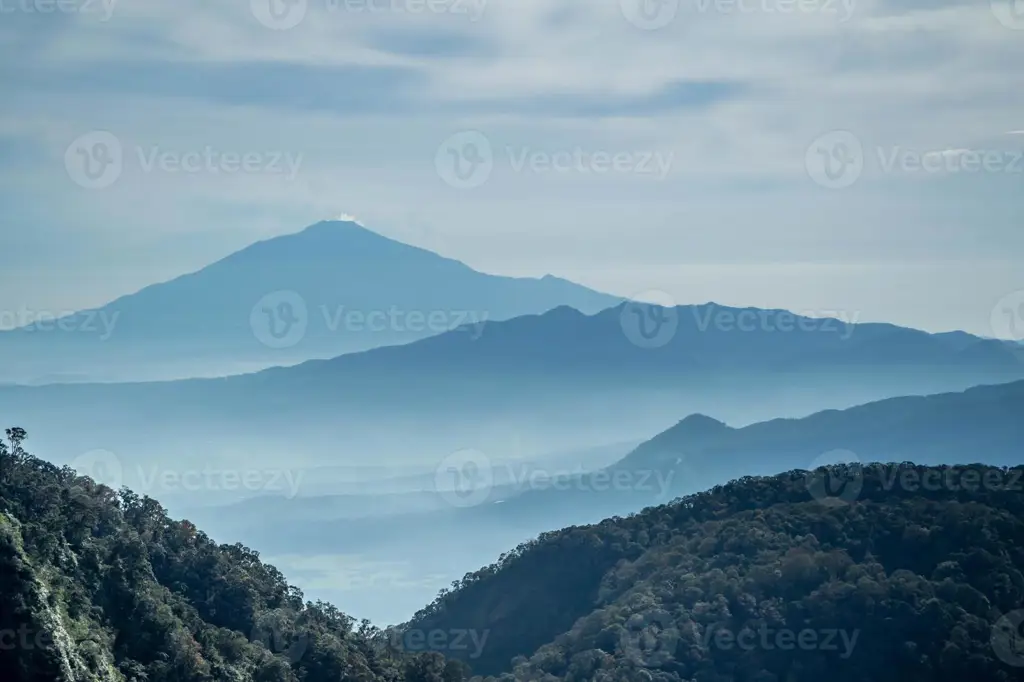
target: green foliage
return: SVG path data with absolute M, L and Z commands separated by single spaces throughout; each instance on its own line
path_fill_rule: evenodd
M 125 489 L 117 492 L 27 454 L 22 446 L 26 433 L 20 429 L 8 429 L 8 443 L 0 442 L 0 679 L 5 682 L 70 680 L 110 680 L 130 682 L 207 682 L 215 680 L 274 682 L 460 682 L 464 665 L 433 654 L 406 655 L 393 649 L 383 633 L 365 622 L 356 630 L 352 619 L 327 603 L 304 603 L 302 592 L 288 584 L 279 570 L 260 561 L 259 553 L 241 545 L 218 545 L 188 521 L 172 521 L 158 502 Z
M 520 681 L 795 682 L 899 682 L 907 680 L 1002 682 L 1024 678 L 1024 648 L 1014 658 L 993 644 L 994 630 L 1002 615 L 1024 609 L 1024 497 L 1020 487 L 965 486 L 923 491 L 892 485 L 879 468 L 832 467 L 833 477 L 863 480 L 863 488 L 853 503 L 825 505 L 808 494 L 807 472 L 795 471 L 769 478 L 748 478 L 630 516 L 547 534 L 501 557 L 497 563 L 470 574 L 414 617 L 412 628 L 490 628 L 488 647 L 473 669 L 506 682 Z M 903 463 L 887 473 L 931 473 L 933 480 L 977 480 L 1024 481 L 1023 470 L 986 467 L 923 467 Z

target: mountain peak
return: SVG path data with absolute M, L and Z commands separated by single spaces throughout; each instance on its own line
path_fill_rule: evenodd
M 320 221 L 309 226 L 298 232 L 287 236 L 317 235 L 331 233 L 335 234 L 354 233 L 367 233 L 385 239 L 384 235 L 372 230 L 351 216 L 343 216 L 338 219 L 332 219 Z
M 224 260 L 229 262 L 270 261 L 276 266 L 282 262 L 301 263 L 330 261 L 343 257 L 355 258 L 365 263 L 375 263 L 379 268 L 389 263 L 401 267 L 407 260 L 424 261 L 451 261 L 443 257 L 415 246 L 407 244 L 386 236 L 367 227 L 350 216 L 341 216 L 348 220 L 325 220 L 312 224 L 300 231 L 277 236 L 253 244 L 229 256 Z
M 690 415 L 678 422 L 675 428 L 684 431 L 689 434 L 697 435 L 715 433 L 729 429 L 728 425 L 723 422 L 703 414 L 696 413 Z
M 723 422 L 707 415 L 700 413 L 693 413 L 678 422 L 681 425 L 685 424 L 694 425 L 698 424 L 703 425 L 708 425 L 725 426 L 727 425 Z

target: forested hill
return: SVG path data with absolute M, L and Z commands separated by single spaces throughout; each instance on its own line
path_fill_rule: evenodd
M 767 478 L 747 478 L 631 516 L 549 533 L 502 556 L 499 562 L 467 576 L 413 619 L 414 628 L 476 627 L 489 633 L 488 648 L 473 665 L 475 673 L 498 675 L 501 680 L 627 682 L 806 682 L 1007 681 L 1024 679 L 1024 644 L 1019 627 L 1024 618 L 1024 468 L 924 467 L 908 464 L 885 466 L 838 466 L 813 472 L 795 471 Z
M 8 429 L 8 443 L 0 443 L 0 681 L 69 682 L 100 680 L 132 682 L 210 682 L 214 681 L 305 682 L 451 682 L 463 679 L 464 665 L 435 653 L 407 654 L 381 631 L 352 619 L 326 603 L 303 603 L 303 597 L 276 569 L 261 562 L 257 553 L 241 545 L 218 545 L 187 521 L 171 521 L 157 502 L 122 490 L 120 494 L 27 454 L 22 447 L 25 434 L 19 429 Z

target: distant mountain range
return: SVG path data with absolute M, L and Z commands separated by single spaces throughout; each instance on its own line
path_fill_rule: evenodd
M 127 384 L 82 384 L 0 388 L 0 409 L 8 420 L 37 433 L 36 450 L 56 462 L 67 462 L 97 447 L 115 452 L 128 470 L 154 465 L 176 469 L 200 467 L 214 459 L 226 467 L 298 468 L 366 464 L 407 464 L 427 471 L 453 452 L 474 447 L 499 460 L 642 439 L 673 424 L 680 414 L 700 412 L 740 425 L 778 417 L 798 417 L 828 408 L 844 408 L 888 397 L 958 391 L 974 385 L 1002 383 L 1024 378 L 1023 358 L 1007 343 L 963 335 L 936 335 L 886 324 L 854 324 L 795 316 L 787 311 L 738 309 L 711 304 L 664 309 L 630 302 L 589 315 L 568 307 L 487 324 L 479 335 L 467 327 L 415 342 L 226 378 Z M 637 313 L 662 325 L 651 341 L 638 335 Z M 736 320 L 756 321 L 752 328 L 737 326 Z
M 552 518 L 559 510 L 571 516 L 560 516 L 564 526 L 632 512 L 746 476 L 768 476 L 778 472 L 847 462 L 862 463 L 910 461 L 930 465 L 950 465 L 969 461 L 997 466 L 1019 465 L 1024 432 L 1024 380 L 1007 384 L 975 387 L 962 392 L 922 396 L 895 397 L 843 410 L 827 410 L 799 419 L 776 419 L 736 429 L 706 415 L 694 414 L 646 442 L 598 475 L 584 475 L 558 495 L 555 490 L 535 491 L 510 501 L 499 513 Z M 627 482 L 628 486 L 614 486 L 616 479 Z
M 934 466 L 968 462 L 1010 467 L 1020 463 L 1024 429 L 1024 380 L 1006 384 L 975 387 L 962 392 L 891 398 L 843 410 L 825 410 L 800 419 L 776 419 L 736 429 L 706 415 L 692 415 L 636 447 L 622 459 L 595 472 L 576 475 L 568 467 L 535 465 L 507 480 L 505 463 L 494 463 L 492 475 L 485 480 L 501 481 L 474 496 L 467 487 L 460 495 L 445 491 L 433 492 L 436 507 L 448 505 L 436 514 L 392 515 L 385 519 L 364 518 L 358 523 L 335 523 L 332 498 L 321 498 L 325 513 L 317 514 L 308 500 L 277 501 L 274 517 L 292 530 L 286 534 L 259 522 L 246 529 L 237 514 L 230 514 L 232 533 L 259 544 L 277 551 L 306 551 L 320 547 L 319 537 L 343 542 L 350 550 L 366 540 L 376 544 L 401 543 L 409 532 L 422 539 L 436 534 L 439 542 L 457 526 L 464 529 L 511 526 L 535 535 L 546 530 L 628 514 L 736 479 L 841 463 L 896 463 L 907 461 Z M 212 508 L 200 519 L 208 527 L 219 528 L 225 517 Z M 252 503 L 239 508 L 249 510 L 250 523 L 255 516 Z M 346 498 L 347 505 L 357 507 L 353 498 Z
M 471 327 L 567 305 L 586 312 L 597 312 L 622 300 L 549 275 L 539 279 L 503 277 L 478 272 L 460 262 L 382 236 L 354 222 L 320 222 L 298 233 L 260 241 L 198 271 L 120 298 L 100 308 L 65 317 L 26 320 L 27 327 L 0 333 L 1 382 L 45 383 L 166 379 L 233 374 L 413 341 L 466 325 Z

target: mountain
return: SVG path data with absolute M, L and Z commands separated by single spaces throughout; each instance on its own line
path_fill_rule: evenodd
M 892 398 L 844 410 L 826 410 L 801 419 L 779 419 L 735 429 L 703 415 L 693 415 L 638 447 L 612 468 L 629 470 L 685 468 L 689 477 L 681 484 L 690 492 L 721 483 L 739 475 L 766 475 L 772 471 L 805 467 L 821 458 L 823 464 L 832 452 L 837 461 L 913 461 L 926 464 L 956 464 L 967 450 L 979 461 L 992 465 L 1016 465 L 1021 456 L 1019 444 L 1024 436 L 1024 380 L 1000 385 L 980 386 L 956 393 Z
M 488 646 L 479 658 L 462 658 L 488 680 L 515 681 L 808 682 L 826 679 L 841 682 L 969 679 L 1004 682 L 1020 678 L 1024 658 L 1019 642 L 1024 596 L 1024 501 L 1020 486 L 1024 469 L 981 466 L 927 467 L 906 463 L 895 468 L 895 480 L 964 482 L 931 489 L 894 486 L 882 469 L 844 466 L 758 478 L 747 477 L 636 515 L 545 534 L 502 555 L 498 561 L 455 582 L 407 625 L 414 631 L 457 627 L 489 632 Z M 823 504 L 813 493 L 816 476 L 831 476 L 834 483 L 858 486 L 859 495 L 840 505 Z
M 975 387 L 962 392 L 891 398 L 843 410 L 825 410 L 800 419 L 776 419 L 736 429 L 705 415 L 695 414 L 638 446 L 624 458 L 597 473 L 582 475 L 559 491 L 553 486 L 531 491 L 508 501 L 500 509 L 486 508 L 483 514 L 515 516 L 519 519 L 557 520 L 556 525 L 571 525 L 634 512 L 746 476 L 766 476 L 777 472 L 839 463 L 911 461 L 928 465 L 951 465 L 963 461 L 963 452 L 971 452 L 972 460 L 992 466 L 1014 466 L 1022 461 L 1020 445 L 1024 436 L 1024 380 L 1007 384 Z
M 475 329 L 492 320 L 501 320 L 567 305 L 591 313 L 616 304 L 621 300 L 551 276 L 536 279 L 503 277 L 480 273 L 460 262 L 382 236 L 354 222 L 321 222 L 296 233 L 258 242 L 204 268 L 168 282 L 153 285 L 104 306 L 65 317 L 33 320 L 21 329 L 0 333 L 0 355 L 6 362 L 0 381 L 50 382 L 165 379 L 233 374 L 416 340 L 467 325 Z
M 465 665 L 408 646 L 414 639 L 397 639 L 365 622 L 360 625 L 330 604 L 305 602 L 301 591 L 289 585 L 278 570 L 262 562 L 258 553 L 242 545 L 218 545 L 190 522 L 171 520 L 156 500 L 114 491 L 28 455 L 22 448 L 25 433 L 10 429 L 8 443 L 0 443 L 0 679 L 12 682 L 150 682 L 235 680 L 239 682 L 358 680 L 369 682 L 457 682 L 464 679 Z
M 524 459 L 545 453 L 643 439 L 674 424 L 682 414 L 704 413 L 738 426 L 777 417 L 800 417 L 825 409 L 840 409 L 893 396 L 937 393 L 1024 379 L 1024 357 L 1002 342 L 977 338 L 970 342 L 882 324 L 854 324 L 795 316 L 785 311 L 753 311 L 709 304 L 658 310 L 633 302 L 590 315 L 566 307 L 485 325 L 478 336 L 471 326 L 411 343 L 225 378 L 125 384 L 84 384 L 25 387 L 0 386 L 0 411 L 38 436 L 37 453 L 64 464 L 99 448 L 117 456 L 126 483 L 159 497 L 170 506 L 204 491 L 161 486 L 162 472 L 190 472 L 217 463 L 219 469 L 273 471 L 294 476 L 323 467 L 374 463 L 430 472 L 454 453 L 474 448 L 493 460 Z M 637 313 L 675 320 L 649 342 L 634 325 Z M 756 321 L 755 328 L 737 325 L 736 320 Z

